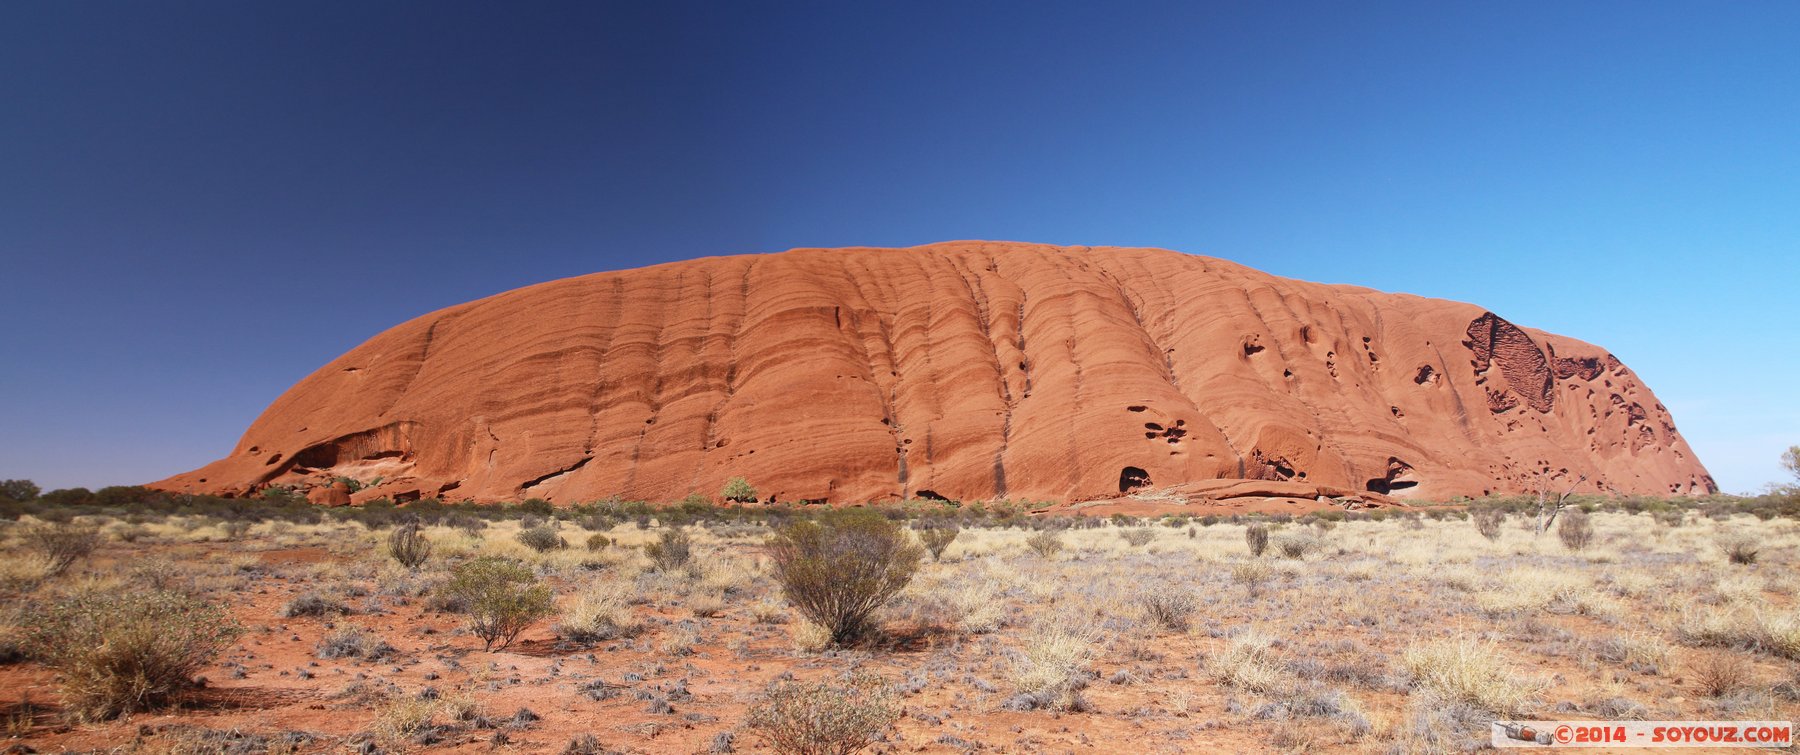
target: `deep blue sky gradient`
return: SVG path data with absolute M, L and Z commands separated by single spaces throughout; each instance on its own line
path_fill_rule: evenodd
M 29 477 L 48 487 L 145 482 L 219 458 L 270 401 L 313 369 L 386 327 L 437 308 L 553 278 L 701 256 L 814 246 L 905 245 L 968 238 L 1164 247 L 1228 258 L 1281 275 L 1477 302 L 1516 322 L 1603 344 L 1644 376 L 1727 491 L 1748 491 L 1780 478 L 1779 451 L 1800 441 L 1800 343 L 1793 313 L 1800 268 L 1800 3 L 1687 3 L 843 3 L 15 2 L 0 5 L 0 478 Z

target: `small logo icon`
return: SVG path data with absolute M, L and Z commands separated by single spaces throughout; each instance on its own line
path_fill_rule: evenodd
M 1507 738 L 1517 741 L 1545 745 L 1550 745 L 1554 741 L 1550 732 L 1544 731 L 1522 723 L 1496 722 Z M 1563 726 L 1556 732 L 1556 739 L 1566 741 L 1568 726 Z

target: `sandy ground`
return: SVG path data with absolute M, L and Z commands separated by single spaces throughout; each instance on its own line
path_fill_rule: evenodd
M 181 575 L 195 591 L 226 606 L 247 632 L 202 673 L 207 683 L 177 708 L 92 724 L 66 721 L 54 671 L 29 661 L 0 666 L 0 711 L 8 744 L 39 751 L 206 752 L 494 751 L 559 752 L 584 734 L 620 752 L 769 752 L 743 723 L 746 711 L 774 681 L 873 673 L 895 689 L 904 714 L 873 752 L 1439 752 L 1475 747 L 1496 715 L 1546 719 L 1793 719 L 1800 710 L 1800 618 L 1794 604 L 1800 531 L 1792 521 L 1690 519 L 1673 528 L 1644 516 L 1596 514 L 1597 542 L 1578 553 L 1509 519 L 1496 542 L 1481 537 L 1469 521 L 1413 519 L 1276 527 L 1268 554 L 1251 557 L 1242 525 L 1102 527 L 1062 532 L 1062 549 L 1046 559 L 1028 547 L 1029 530 L 966 530 L 882 615 L 883 637 L 850 651 L 819 649 L 770 576 L 758 526 L 695 527 L 696 566 L 667 573 L 653 570 L 640 551 L 659 531 L 623 525 L 604 533 L 616 543 L 594 552 L 581 547 L 591 532 L 562 523 L 570 548 L 538 554 L 517 543 L 517 523 L 498 523 L 477 535 L 431 526 L 434 557 L 415 573 L 386 560 L 382 532 L 351 525 L 261 524 L 233 540 L 214 522 L 147 524 L 134 544 L 111 540 L 76 570 L 7 599 L 15 609 L 67 589 L 129 589 L 145 568 Z M 544 620 L 508 648 L 486 652 L 459 616 L 433 605 L 449 565 L 485 553 L 531 563 L 568 611 L 582 592 L 603 586 L 626 596 L 635 635 L 589 644 L 564 642 Z M 1062 666 L 1081 700 L 1073 709 L 1017 709 L 1035 671 Z M 1470 690 L 1431 683 L 1431 652 L 1460 647 L 1494 669 Z M 354 626 L 393 649 L 376 659 L 319 657 L 328 634 Z M 1737 667 L 1741 679 L 1723 692 L 1703 690 L 1695 670 L 1717 659 Z M 284 618 L 286 606 L 307 594 L 343 604 L 348 614 Z M 1729 564 L 1720 544 L 1733 537 L 1754 537 L 1762 548 L 1755 565 Z M 1150 607 L 1175 595 L 1180 621 L 1160 622 Z M 1149 542 L 1134 546 L 1124 533 L 1142 529 Z M 14 536 L 4 556 L 25 550 Z

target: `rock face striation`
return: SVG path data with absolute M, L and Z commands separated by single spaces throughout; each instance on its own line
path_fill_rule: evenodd
M 1582 341 L 1524 328 L 1473 305 L 1279 278 L 1222 260 L 1152 249 L 958 242 L 903 249 L 849 248 L 710 258 L 548 282 L 434 312 L 387 330 L 313 373 L 273 402 L 227 458 L 155 484 L 168 490 L 243 495 L 273 484 L 325 489 L 339 475 L 374 484 L 350 496 L 495 500 L 678 499 L 694 491 L 714 497 L 730 477 L 746 476 L 765 500 L 855 502 L 909 498 L 1086 500 L 1218 479 L 1281 481 L 1406 497 L 1531 492 L 1587 476 L 1581 490 L 1647 494 L 1712 492 L 1717 488 L 1650 390 L 1612 354 Z M 341 501 L 341 488 L 315 497 Z

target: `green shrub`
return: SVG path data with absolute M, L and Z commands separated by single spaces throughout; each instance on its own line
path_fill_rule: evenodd
M 744 726 L 779 754 L 787 755 L 847 755 L 865 750 L 898 721 L 902 711 L 893 694 L 877 677 L 859 676 L 842 686 L 825 683 L 808 684 L 788 682 L 774 686 L 750 708 Z
M 612 540 L 605 535 L 596 533 L 589 536 L 586 542 L 586 548 L 590 551 L 600 551 L 605 549 L 612 544 Z
M 917 569 L 923 553 L 896 523 L 869 509 L 847 509 L 824 512 L 817 522 L 799 521 L 780 528 L 767 544 L 777 582 L 782 586 L 785 596 L 804 616 L 828 632 L 832 643 L 841 645 L 860 639 L 869 630 L 870 615 L 907 585 Z
M 99 527 L 69 523 L 56 523 L 35 526 L 23 533 L 26 544 L 50 560 L 52 576 L 64 573 L 77 561 L 89 556 L 101 541 Z
M 721 499 L 730 502 L 751 503 L 757 501 L 757 492 L 744 477 L 734 477 L 727 482 L 723 488 L 720 495 Z
M 421 533 L 418 524 L 407 524 L 397 528 L 390 534 L 387 545 L 390 556 L 397 562 L 410 569 L 416 569 L 428 559 L 434 545 Z
M 0 481 L 0 500 L 20 502 L 30 501 L 38 498 L 41 491 L 38 485 L 28 479 L 9 479 Z
M 1266 551 L 1269 541 L 1269 532 L 1267 526 L 1259 523 L 1247 525 L 1245 533 L 1246 542 L 1252 556 L 1259 557 Z
M 516 536 L 519 542 L 540 553 L 565 548 L 567 544 L 552 525 L 545 524 L 522 529 Z
M 75 594 L 54 602 L 25 617 L 27 643 L 32 655 L 59 672 L 63 694 L 71 711 L 84 720 L 102 719 L 140 711 L 169 701 L 172 695 L 193 686 L 193 675 L 229 646 L 241 631 L 222 608 L 192 596 L 170 591 L 94 591 Z
M 1042 531 L 1032 536 L 1026 540 L 1027 546 L 1041 557 L 1047 559 L 1051 558 L 1063 548 L 1063 544 L 1058 533 L 1051 531 Z
M 915 529 L 922 544 L 931 555 L 935 561 L 941 561 L 942 555 L 950 544 L 954 542 L 960 534 L 960 528 L 952 524 L 942 524 L 930 525 Z
M 470 630 L 484 641 L 484 649 L 492 650 L 497 642 L 502 649 L 511 644 L 525 629 L 554 612 L 553 596 L 549 586 L 540 584 L 532 570 L 518 563 L 495 557 L 483 557 L 455 566 L 452 578 L 444 590 L 448 599 L 464 607 Z
M 666 572 L 672 572 L 686 565 L 692 558 L 691 540 L 687 533 L 680 528 L 668 528 L 661 533 L 657 542 L 646 545 L 645 552 L 656 570 Z

